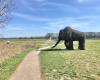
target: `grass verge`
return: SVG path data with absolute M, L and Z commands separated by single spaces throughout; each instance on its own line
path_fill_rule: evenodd
M 0 80 L 8 80 L 11 75 L 16 69 L 16 66 L 17 68 L 18 64 L 20 64 L 20 63 L 23 59 L 29 52 L 33 50 L 34 49 L 30 48 L 25 50 L 20 54 L 18 54 L 15 56 L 6 60 L 1 64 L 0 65 Z

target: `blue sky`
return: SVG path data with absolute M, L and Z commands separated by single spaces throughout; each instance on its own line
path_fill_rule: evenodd
M 70 26 L 75 29 L 85 32 L 100 32 L 100 0 L 16 0 L 14 4 L 15 4 L 15 7 L 11 14 L 12 18 L 12 19 L 6 27 L 2 30 L 4 36 L 7 37 L 30 36 L 39 36 L 47 34 L 45 33 L 53 32 L 55 33 L 60 32 L 58 31 L 66 26 Z

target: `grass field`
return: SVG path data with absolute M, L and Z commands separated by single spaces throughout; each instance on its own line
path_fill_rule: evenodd
M 56 48 L 52 50 L 51 49 L 45 50 L 47 51 L 42 51 L 42 53 L 40 55 L 41 67 L 42 75 L 42 79 L 45 80 L 100 80 L 100 40 L 86 40 L 86 50 L 78 50 L 77 47 L 77 42 L 74 43 L 75 50 L 73 51 L 63 50 L 59 50 L 59 48 L 62 49 L 66 48 L 63 46 L 65 45 L 60 45 Z
M 48 46 L 44 43 L 48 41 L 45 39 L 9 39 L 11 40 L 6 40 L 0 41 L 0 63 L 1 63 L 5 60 L 13 56 L 15 56 L 15 55 L 20 53 L 24 50 L 30 48 L 37 49 L 44 46 Z M 7 41 L 11 41 L 10 42 L 8 45 Z M 49 44 L 48 42 L 47 44 Z

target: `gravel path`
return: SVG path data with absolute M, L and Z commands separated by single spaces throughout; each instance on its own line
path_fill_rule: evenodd
M 24 59 L 21 63 L 17 68 L 16 70 L 10 78 L 9 80 L 41 80 L 41 74 L 40 69 L 39 56 L 40 51 L 32 51 L 34 52 L 30 52 Z

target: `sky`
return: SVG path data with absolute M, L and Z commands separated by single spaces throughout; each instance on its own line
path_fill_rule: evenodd
M 85 32 L 100 32 L 100 0 L 15 0 L 13 12 L 12 10 L 11 15 L 11 19 L 7 26 L 2 30 L 4 38 L 5 37 L 22 37 L 39 36 L 43 36 L 47 33 L 58 33 L 60 29 L 61 29 L 67 26 L 71 26 L 74 29 Z

